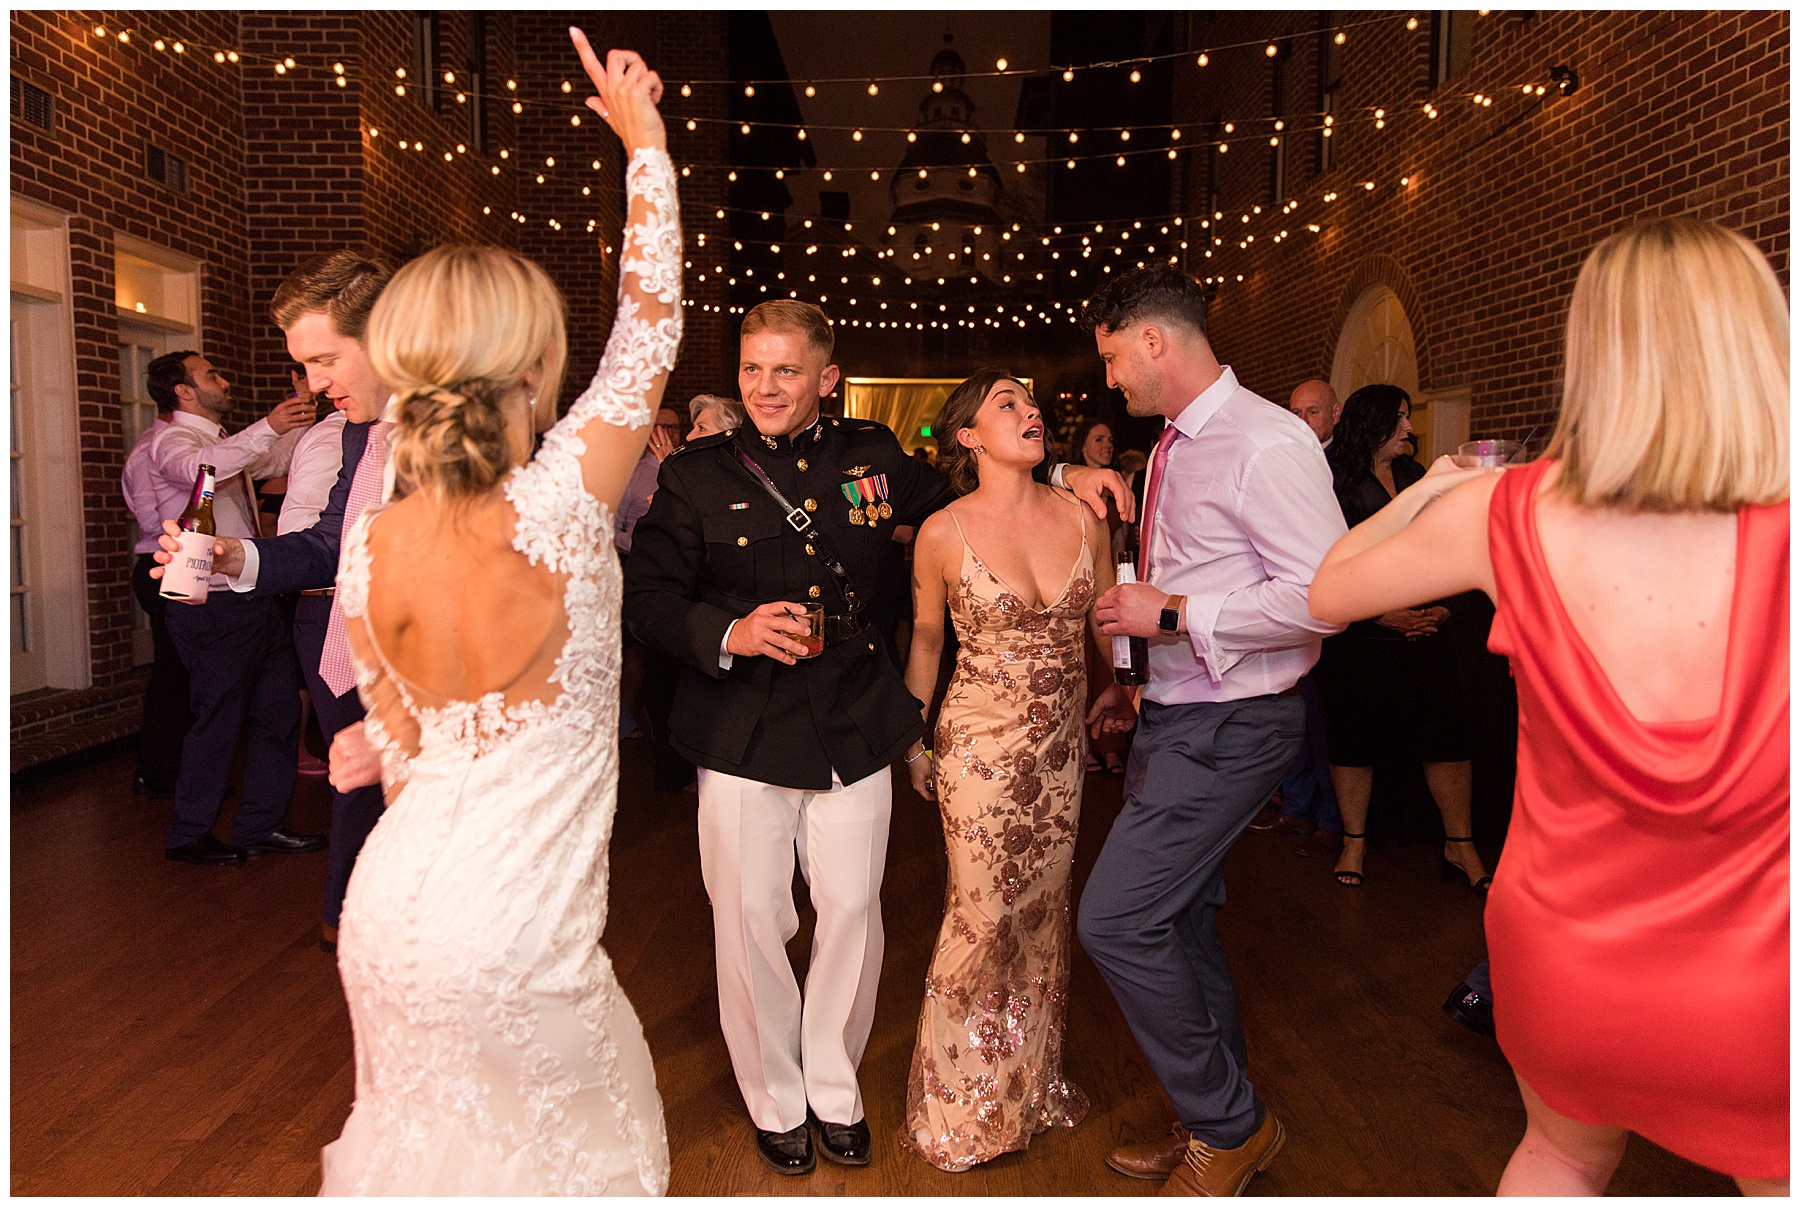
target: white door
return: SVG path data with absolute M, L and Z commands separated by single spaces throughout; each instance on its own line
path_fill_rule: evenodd
M 162 338 L 134 331 L 121 324 L 119 351 L 120 361 L 120 392 L 124 433 L 124 447 L 129 454 L 139 436 L 156 422 L 156 407 L 147 390 L 147 371 L 150 361 L 162 353 Z M 153 645 L 148 616 L 137 603 L 134 595 L 132 603 L 134 663 L 141 666 L 153 661 Z M 134 546 L 143 535 L 127 508 L 129 540 Z
M 22 366 L 23 320 L 20 303 L 14 301 L 10 334 L 10 442 L 9 489 L 11 504 L 11 535 L 9 551 L 11 598 L 11 693 L 15 695 L 48 686 L 40 607 L 42 598 L 33 594 L 33 585 L 38 579 L 34 559 L 36 534 L 29 502 L 34 496 L 33 483 L 27 479 L 33 468 L 26 454 L 28 394 Z

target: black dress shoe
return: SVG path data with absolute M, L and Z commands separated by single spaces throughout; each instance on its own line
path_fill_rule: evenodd
M 164 857 L 173 861 L 183 861 L 206 866 L 223 866 L 243 863 L 246 858 L 245 852 L 223 842 L 209 832 L 188 843 L 176 847 L 166 848 Z
M 289 853 L 304 853 L 325 849 L 328 839 L 322 835 L 293 834 L 277 828 L 261 840 L 247 845 L 244 849 L 247 855 L 254 856 L 266 854 Z
M 809 1118 L 818 1126 L 821 1146 L 827 1159 L 839 1164 L 861 1166 L 871 1162 L 871 1136 L 866 1119 L 852 1124 L 837 1124 L 821 1120 L 809 1110 Z
M 760 1159 L 776 1173 L 791 1176 L 807 1174 L 813 1171 L 816 1163 L 808 1126 L 804 1123 L 786 1132 L 774 1132 L 757 1129 L 756 1151 Z
M 1496 1038 L 1491 1001 L 1465 983 L 1459 983 L 1452 991 L 1441 1009 L 1463 1026 L 1475 1033 L 1489 1039 Z

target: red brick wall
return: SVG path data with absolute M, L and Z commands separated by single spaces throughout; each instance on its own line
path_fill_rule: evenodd
M 1313 135 L 1291 138 L 1288 194 L 1302 205 L 1284 217 L 1266 203 L 1267 143 L 1239 142 L 1220 161 L 1220 203 L 1232 233 L 1208 261 L 1195 240 L 1187 267 L 1197 275 L 1228 274 L 1212 310 L 1212 336 L 1220 354 L 1252 389 L 1279 401 L 1305 377 L 1327 377 L 1345 314 L 1364 284 L 1384 280 L 1406 300 L 1424 390 L 1468 386 L 1473 396 L 1472 435 L 1518 435 L 1553 422 L 1559 399 L 1563 325 L 1573 280 L 1586 253 L 1607 234 L 1642 217 L 1680 214 L 1718 221 L 1757 242 L 1785 284 L 1788 277 L 1788 18 L 1786 12 L 1540 12 L 1526 20 L 1497 11 L 1476 19 L 1466 71 L 1429 91 L 1431 41 L 1426 12 L 1416 33 L 1404 30 L 1407 14 L 1348 13 L 1347 21 L 1383 20 L 1347 29 L 1341 115 L 1380 105 L 1388 111 L 1386 129 L 1340 117 L 1336 168 L 1317 175 Z M 1203 70 L 1189 58 L 1177 75 L 1177 120 L 1267 117 L 1273 62 L 1253 46 L 1214 53 Z M 1256 13 L 1192 22 L 1193 50 L 1318 28 L 1316 13 Z M 1311 113 L 1316 105 L 1316 38 L 1294 42 L 1302 86 L 1289 112 Z M 1546 82 L 1555 63 L 1576 67 L 1582 84 L 1572 96 L 1521 97 L 1520 84 Z M 1184 186 L 1194 212 L 1205 202 L 1205 153 L 1190 153 Z M 1265 207 L 1247 226 L 1236 219 L 1254 203 Z M 1492 107 L 1477 107 L 1465 94 L 1493 94 Z M 1234 245 L 1245 231 L 1258 235 L 1246 252 Z M 1430 99 L 1442 115 L 1432 121 L 1420 109 Z M 1295 233 L 1277 246 L 1270 239 L 1283 228 Z
M 368 87 L 361 70 L 357 13 L 291 13 L 256 11 L 242 13 L 240 50 L 256 64 L 242 69 L 244 213 L 249 216 L 246 253 L 250 277 L 247 320 L 251 341 L 251 361 L 245 368 L 245 392 L 265 409 L 290 389 L 289 362 L 282 333 L 268 320 L 269 306 L 278 284 L 305 259 L 320 252 L 364 241 L 369 235 L 364 213 L 364 175 L 359 134 L 359 100 Z M 285 74 L 275 74 L 267 58 L 294 56 L 299 69 Z M 341 89 L 330 83 L 332 63 L 344 62 L 349 85 Z
M 217 64 L 196 47 L 236 43 L 236 13 L 130 13 L 131 27 L 195 45 L 184 54 L 155 51 L 148 36 L 134 36 L 128 45 L 93 34 L 102 14 L 14 10 L 11 19 L 13 73 L 53 96 L 56 128 L 48 134 L 22 121 L 13 123 L 10 162 L 15 193 L 70 213 L 70 267 L 83 505 L 88 544 L 84 556 L 93 683 L 105 687 L 130 674 L 132 662 L 127 515 L 118 489 L 124 456 L 114 284 L 114 233 L 131 235 L 203 261 L 200 283 L 203 351 L 226 367 L 249 362 L 242 121 L 237 82 L 239 67 Z M 188 162 L 189 193 L 177 195 L 148 179 L 144 164 L 146 139 Z

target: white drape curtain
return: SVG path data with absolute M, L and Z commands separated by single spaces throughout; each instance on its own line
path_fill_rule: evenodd
M 845 385 L 845 413 L 848 417 L 868 419 L 881 423 L 893 430 L 905 450 L 931 446 L 935 441 L 920 434 L 937 416 L 957 380 L 859 381 L 852 379 Z
M 845 413 L 847 417 L 870 419 L 888 426 L 898 438 L 903 448 L 909 452 L 916 448 L 934 446 L 935 439 L 921 435 L 921 431 L 933 423 L 951 392 L 962 379 L 850 379 L 845 380 Z M 1025 383 L 1029 389 L 1033 383 L 1027 378 Z

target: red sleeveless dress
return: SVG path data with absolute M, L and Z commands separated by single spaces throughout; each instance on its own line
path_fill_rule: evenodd
M 1629 713 L 1571 622 L 1551 581 L 1535 527 L 1536 493 L 1549 461 L 1504 474 L 1491 499 L 1488 534 L 1498 596 L 1489 649 L 1510 659 L 1519 701 L 1518 775 L 1511 826 L 1486 909 L 1497 1037 L 1514 1070 L 1557 1112 L 1585 1123 L 1623 1126 L 1690 1160 L 1734 1176 L 1778 1179 L 1788 1173 L 1789 965 L 1789 763 L 1788 506 L 1752 507 L 1739 512 L 1736 574 L 1721 711 L 1708 721 L 1645 724 Z

